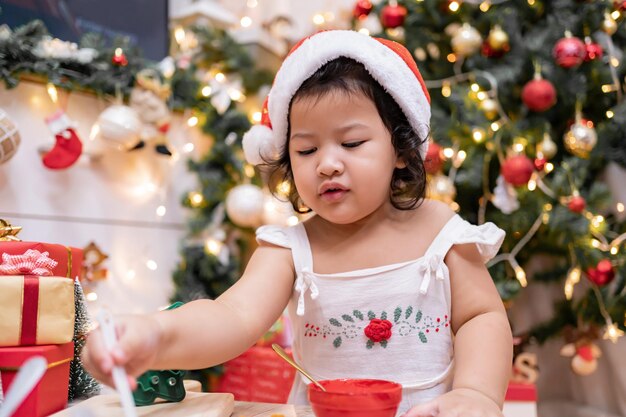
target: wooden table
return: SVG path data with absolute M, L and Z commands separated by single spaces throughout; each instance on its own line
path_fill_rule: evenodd
M 293 416 L 293 412 L 295 409 L 295 417 L 314 417 L 314 414 L 309 406 L 298 406 L 279 404 L 248 402 L 235 401 L 235 405 L 233 413 L 230 417 L 270 417 L 274 414 L 282 414 L 286 417 Z

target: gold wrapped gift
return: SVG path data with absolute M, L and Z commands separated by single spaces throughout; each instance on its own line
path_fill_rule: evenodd
M 9 275 L 0 277 L 0 346 L 18 346 L 29 345 L 62 344 L 73 340 L 75 314 L 74 293 L 74 283 L 72 279 L 53 276 L 37 276 L 29 275 L 23 276 Z

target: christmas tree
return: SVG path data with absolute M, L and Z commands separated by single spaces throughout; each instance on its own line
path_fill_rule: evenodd
M 80 355 L 86 343 L 86 336 L 91 328 L 91 321 L 87 311 L 86 302 L 82 286 L 77 278 L 74 284 L 75 306 L 76 315 L 74 329 L 74 358 L 70 364 L 70 377 L 68 397 L 69 401 L 80 399 L 88 398 L 99 393 L 101 387 L 99 383 L 84 369 Z
M 615 181 L 616 174 L 626 178 L 626 104 L 623 100 L 624 90 L 626 31 L 623 24 L 626 1 L 529 0 L 525 1 L 487 0 L 433 0 L 374 2 L 363 0 L 355 3 L 353 24 L 357 30 L 403 42 L 416 58 L 432 97 L 432 142 L 427 157 L 427 169 L 430 175 L 430 197 L 445 201 L 473 223 L 492 221 L 508 233 L 500 254 L 487 265 L 503 300 L 510 304 L 531 280 L 563 284 L 563 300 L 555 307 L 553 319 L 520 336 L 526 341 L 543 341 L 560 334 L 578 350 L 600 337 L 616 342 L 623 333 L 626 308 L 625 197 L 614 194 L 624 185 L 610 189 L 603 177 Z M 549 255 L 550 267 L 527 277 L 526 269 L 537 256 Z

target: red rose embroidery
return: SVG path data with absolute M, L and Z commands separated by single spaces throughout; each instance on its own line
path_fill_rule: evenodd
M 391 327 L 392 329 L 392 323 L 387 320 L 376 319 L 372 319 L 369 324 L 364 330 L 365 335 L 373 342 L 379 342 L 388 340 L 392 334 Z

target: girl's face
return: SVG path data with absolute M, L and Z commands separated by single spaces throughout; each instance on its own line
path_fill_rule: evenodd
M 405 167 L 396 155 L 391 140 L 391 136 L 380 117 L 373 101 L 363 94 L 335 91 L 320 97 L 306 97 L 293 102 L 290 115 L 290 125 L 289 152 L 295 185 L 303 202 L 317 214 L 328 221 L 339 224 L 348 224 L 361 219 L 390 204 L 390 183 L 394 169 Z

